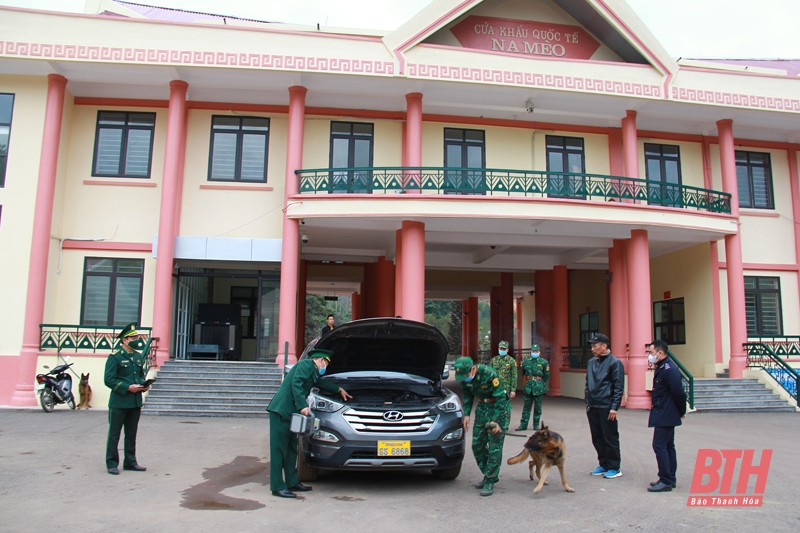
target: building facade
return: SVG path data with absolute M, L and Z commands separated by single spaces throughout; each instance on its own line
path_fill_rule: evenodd
M 585 340 L 597 331 L 610 334 L 613 351 L 626 363 L 628 408 L 648 408 L 646 344 L 655 337 L 667 338 L 676 357 L 694 377 L 712 377 L 726 368 L 734 378 L 746 371 L 748 339 L 800 334 L 800 184 L 797 154 L 800 82 L 797 62 L 676 60 L 668 55 L 623 0 L 438 0 L 391 33 L 291 26 L 154 8 L 112 0 L 90 0 L 84 15 L 1 8 L 0 27 L 0 405 L 35 405 L 34 376 L 67 353 L 76 370 L 100 377 L 112 329 L 134 320 L 159 340 L 154 363 L 190 356 L 198 344 L 216 344 L 225 359 L 293 361 L 302 350 L 306 292 L 351 294 L 354 318 L 391 315 L 423 321 L 425 299 L 463 300 L 463 354 L 477 355 L 477 298 L 489 298 L 492 310 L 491 346 L 505 337 L 522 350 L 539 341 L 552 359 L 551 394 L 583 397 Z M 107 391 L 96 385 L 100 406 Z

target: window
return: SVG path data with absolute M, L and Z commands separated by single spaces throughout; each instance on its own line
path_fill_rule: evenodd
M 585 168 L 584 143 L 582 138 L 563 137 L 546 135 L 547 168 L 548 172 L 565 172 L 575 174 L 585 174 Z M 586 198 L 585 176 L 561 175 L 550 175 L 548 181 L 548 197 L 563 198 Z
M 762 277 L 744 276 L 745 292 L 745 303 L 747 330 L 748 336 L 759 336 L 782 335 L 782 320 L 780 290 L 780 279 L 776 277 Z
M 14 94 L 0 94 L 0 186 L 4 188 L 8 153 L 14 98 Z
M 118 326 L 133 322 L 139 322 L 141 307 L 144 266 L 144 259 L 139 259 L 85 258 L 85 264 L 81 310 L 81 325 Z
M 586 346 L 591 338 L 596 334 L 599 333 L 599 312 L 591 312 L 589 313 L 584 313 L 579 315 L 580 335 L 580 346 Z
M 677 298 L 654 303 L 654 338 L 663 340 L 670 344 L 686 344 L 685 321 L 684 298 Z
M 155 117 L 155 113 L 134 113 L 99 111 L 97 125 L 92 176 L 150 178 L 150 173 Z
M 252 287 L 232 286 L 231 291 L 230 303 L 239 305 L 241 308 L 241 326 L 242 338 L 246 338 L 255 339 L 255 315 L 258 297 L 257 287 Z
M 344 168 L 348 169 L 372 167 L 373 159 L 373 124 L 363 123 L 331 122 L 330 159 L 330 168 Z M 370 191 L 371 175 L 369 171 L 349 171 L 333 172 L 330 178 L 330 186 L 331 192 L 337 191 L 355 193 L 366 193 Z
M 448 168 L 475 169 L 485 169 L 485 132 L 481 130 L 475 130 L 444 128 L 444 166 Z M 485 173 L 481 171 L 462 170 L 457 172 L 449 171 L 445 172 L 443 187 L 446 193 L 455 194 L 485 194 Z
M 662 182 L 660 186 L 650 186 L 648 190 L 648 203 L 652 205 L 659 205 L 675 207 L 682 207 L 680 155 L 678 146 L 644 143 L 646 170 L 646 180 Z
M 739 201 L 739 207 L 765 209 L 774 209 L 770 158 L 770 154 L 744 151 L 735 151 Z
M 267 182 L 267 162 L 270 118 L 255 117 L 212 116 L 212 124 L 209 171 L 209 181 L 216 181 Z

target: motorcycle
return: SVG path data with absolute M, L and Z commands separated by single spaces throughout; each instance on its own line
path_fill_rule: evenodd
M 40 402 L 42 409 L 46 412 L 52 412 L 57 404 L 66 403 L 73 411 L 76 407 L 75 400 L 71 390 L 72 388 L 72 378 L 66 371 L 75 363 L 70 363 L 57 366 L 51 370 L 46 364 L 44 368 L 50 370 L 47 374 L 38 374 L 36 377 L 36 391 L 40 398 Z

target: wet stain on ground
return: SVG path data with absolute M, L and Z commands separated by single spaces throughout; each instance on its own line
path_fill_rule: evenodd
M 201 422 L 191 421 L 182 421 L 178 423 L 185 424 L 201 424 Z
M 224 490 L 230 488 L 251 483 L 258 483 L 265 486 L 269 484 L 269 462 L 260 462 L 259 458 L 248 456 L 238 456 L 232 462 L 216 467 L 206 469 L 202 476 L 207 480 L 182 491 L 183 500 L 180 505 L 185 508 L 196 510 L 224 510 L 251 511 L 266 506 L 258 501 L 241 498 L 236 498 L 221 494 Z
M 365 499 L 363 498 L 347 496 L 333 496 L 332 499 L 343 501 L 351 502 L 354 501 L 365 501 Z

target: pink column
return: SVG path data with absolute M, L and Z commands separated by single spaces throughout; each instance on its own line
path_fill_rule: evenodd
M 553 294 L 552 302 L 553 318 L 552 352 L 557 361 L 562 362 L 562 347 L 569 346 L 569 299 L 568 274 L 566 265 L 558 265 L 554 267 L 552 276 Z M 551 373 L 548 396 L 562 396 L 560 372 L 562 364 L 551 364 L 550 369 Z
M 550 349 L 550 363 L 551 369 L 557 366 L 560 368 L 563 364 L 563 359 L 560 348 L 556 349 L 553 344 L 553 270 L 537 270 L 535 273 L 535 309 L 536 337 L 542 351 L 542 355 L 545 355 L 548 348 Z
M 354 292 L 351 296 L 352 300 L 351 311 L 351 319 L 356 320 L 362 318 L 361 311 L 361 296 L 359 292 Z
M 629 109 L 626 113 L 626 117 L 622 119 L 622 136 L 624 156 L 624 165 L 625 177 L 634 178 L 639 178 L 638 138 L 637 136 L 636 119 L 637 113 Z
M 418 167 L 422 165 L 422 93 L 406 93 L 407 109 L 406 134 L 406 141 L 404 147 L 404 165 L 412 167 Z M 419 172 L 406 173 L 405 182 L 407 185 L 419 182 L 416 186 L 411 185 L 412 189 L 405 192 L 419 193 L 421 186 L 421 177 Z
M 469 328 L 468 351 L 466 355 L 472 358 L 475 358 L 478 350 L 479 342 L 478 338 L 479 334 L 478 317 L 479 319 L 478 301 L 478 297 L 470 297 L 468 300 L 468 307 L 469 317 L 468 315 Z
M 501 312 L 502 300 L 500 286 L 494 286 L 490 288 L 490 343 L 489 345 L 490 355 L 493 356 L 497 353 L 499 341 L 503 340 L 501 335 L 502 325 Z
M 468 319 L 469 315 L 468 307 L 469 303 L 468 300 L 462 300 L 462 338 L 461 355 L 464 356 L 468 355 L 469 341 L 469 335 L 470 337 L 469 328 L 470 323 Z
M 515 307 L 516 313 L 516 329 L 515 348 L 519 350 L 523 348 L 524 344 L 523 339 L 523 323 L 522 319 L 523 309 L 522 298 L 515 299 L 516 303 Z M 520 352 L 518 352 L 516 359 L 518 366 L 521 362 L 522 358 Z
M 298 307 L 297 314 L 298 318 L 297 329 L 297 340 L 298 352 L 301 353 L 305 346 L 306 312 L 307 278 L 307 261 L 300 259 L 299 264 L 298 289 Z M 314 327 L 323 327 L 315 324 Z
M 396 249 L 395 262 L 395 311 L 394 309 L 395 316 L 403 316 L 403 312 L 402 305 L 403 301 L 402 290 L 402 229 L 398 229 L 396 232 L 396 241 L 395 245 Z
M 515 348 L 513 313 L 514 313 L 513 280 L 513 273 L 501 273 L 500 299 L 501 303 L 500 321 L 501 327 L 500 333 L 503 340 L 506 340 L 509 344 L 511 349 Z
M 170 94 L 165 155 L 160 210 L 154 295 L 153 336 L 159 338 L 158 350 L 156 354 L 158 367 L 170 357 L 171 349 L 173 291 L 173 266 L 175 233 L 180 215 L 177 211 L 178 202 L 176 198 L 181 192 L 180 188 L 181 164 L 183 160 L 181 149 L 185 146 L 186 128 L 186 98 L 188 83 L 179 80 L 175 80 L 170 83 Z
M 403 252 L 402 271 L 402 286 L 403 296 L 402 300 L 403 318 L 424 322 L 425 278 L 425 223 L 407 220 L 402 222 L 402 248 Z
M 797 226 L 800 224 L 800 177 L 798 174 L 797 150 L 794 144 L 788 151 L 789 175 L 791 190 L 793 212 L 794 228 L 796 265 L 800 265 L 800 227 Z M 800 291 L 800 282 L 797 289 Z
M 725 240 L 729 313 L 730 345 L 731 352 L 729 364 L 730 378 L 741 378 L 748 361 L 742 345 L 747 341 L 747 336 L 743 271 L 740 232 L 734 235 L 726 235 Z M 738 219 L 739 214 L 738 186 L 736 173 L 734 139 L 731 119 L 717 121 L 723 190 L 731 195 L 731 214 Z
M 297 323 L 297 302 L 299 243 L 299 221 L 288 217 L 284 214 L 283 226 L 278 331 L 278 352 L 283 354 L 286 341 L 289 343 L 288 362 L 293 364 L 297 360 L 295 343 Z M 302 168 L 304 123 L 306 87 L 292 85 L 289 89 L 290 98 L 288 120 L 287 149 L 285 183 L 285 206 L 288 205 L 289 196 L 298 192 L 296 171 Z M 277 357 L 278 364 L 283 366 L 283 358 Z
M 383 256 L 378 258 L 376 277 L 377 293 L 376 312 L 377 316 L 390 317 L 394 316 L 395 304 L 395 269 L 394 264 Z
M 612 275 L 610 286 L 611 330 L 612 351 L 616 357 L 620 359 L 627 369 L 627 346 L 629 342 L 628 287 L 625 240 L 614 239 L 612 247 L 609 251 L 609 269 Z
M 652 341 L 652 316 L 649 249 L 648 234 L 646 230 L 632 230 L 630 239 L 627 244 L 628 301 L 629 305 L 629 336 L 630 348 L 627 371 L 628 379 L 628 392 L 627 407 L 633 409 L 649 409 L 651 405 L 650 397 L 645 387 L 645 376 L 647 368 L 647 360 L 646 345 Z
M 362 285 L 362 317 L 369 318 L 378 316 L 376 301 L 377 301 L 377 284 L 376 263 L 368 263 L 364 265 L 364 275 Z
M 57 74 L 49 74 L 45 115 L 35 206 L 28 277 L 27 295 L 22 346 L 16 387 L 10 402 L 14 406 L 37 406 L 37 400 L 34 390 L 34 381 L 38 360 L 40 333 L 39 325 L 43 323 L 47 277 L 47 271 L 54 199 L 64 103 L 67 79 Z
M 722 335 L 721 312 L 720 289 L 719 275 L 720 269 L 719 264 L 718 243 L 715 241 L 710 242 L 711 270 L 711 280 L 713 311 L 714 343 L 715 363 L 723 363 L 722 352 Z M 703 136 L 702 156 L 703 166 L 704 188 L 709 189 L 714 189 L 713 181 L 710 148 L 710 138 Z

